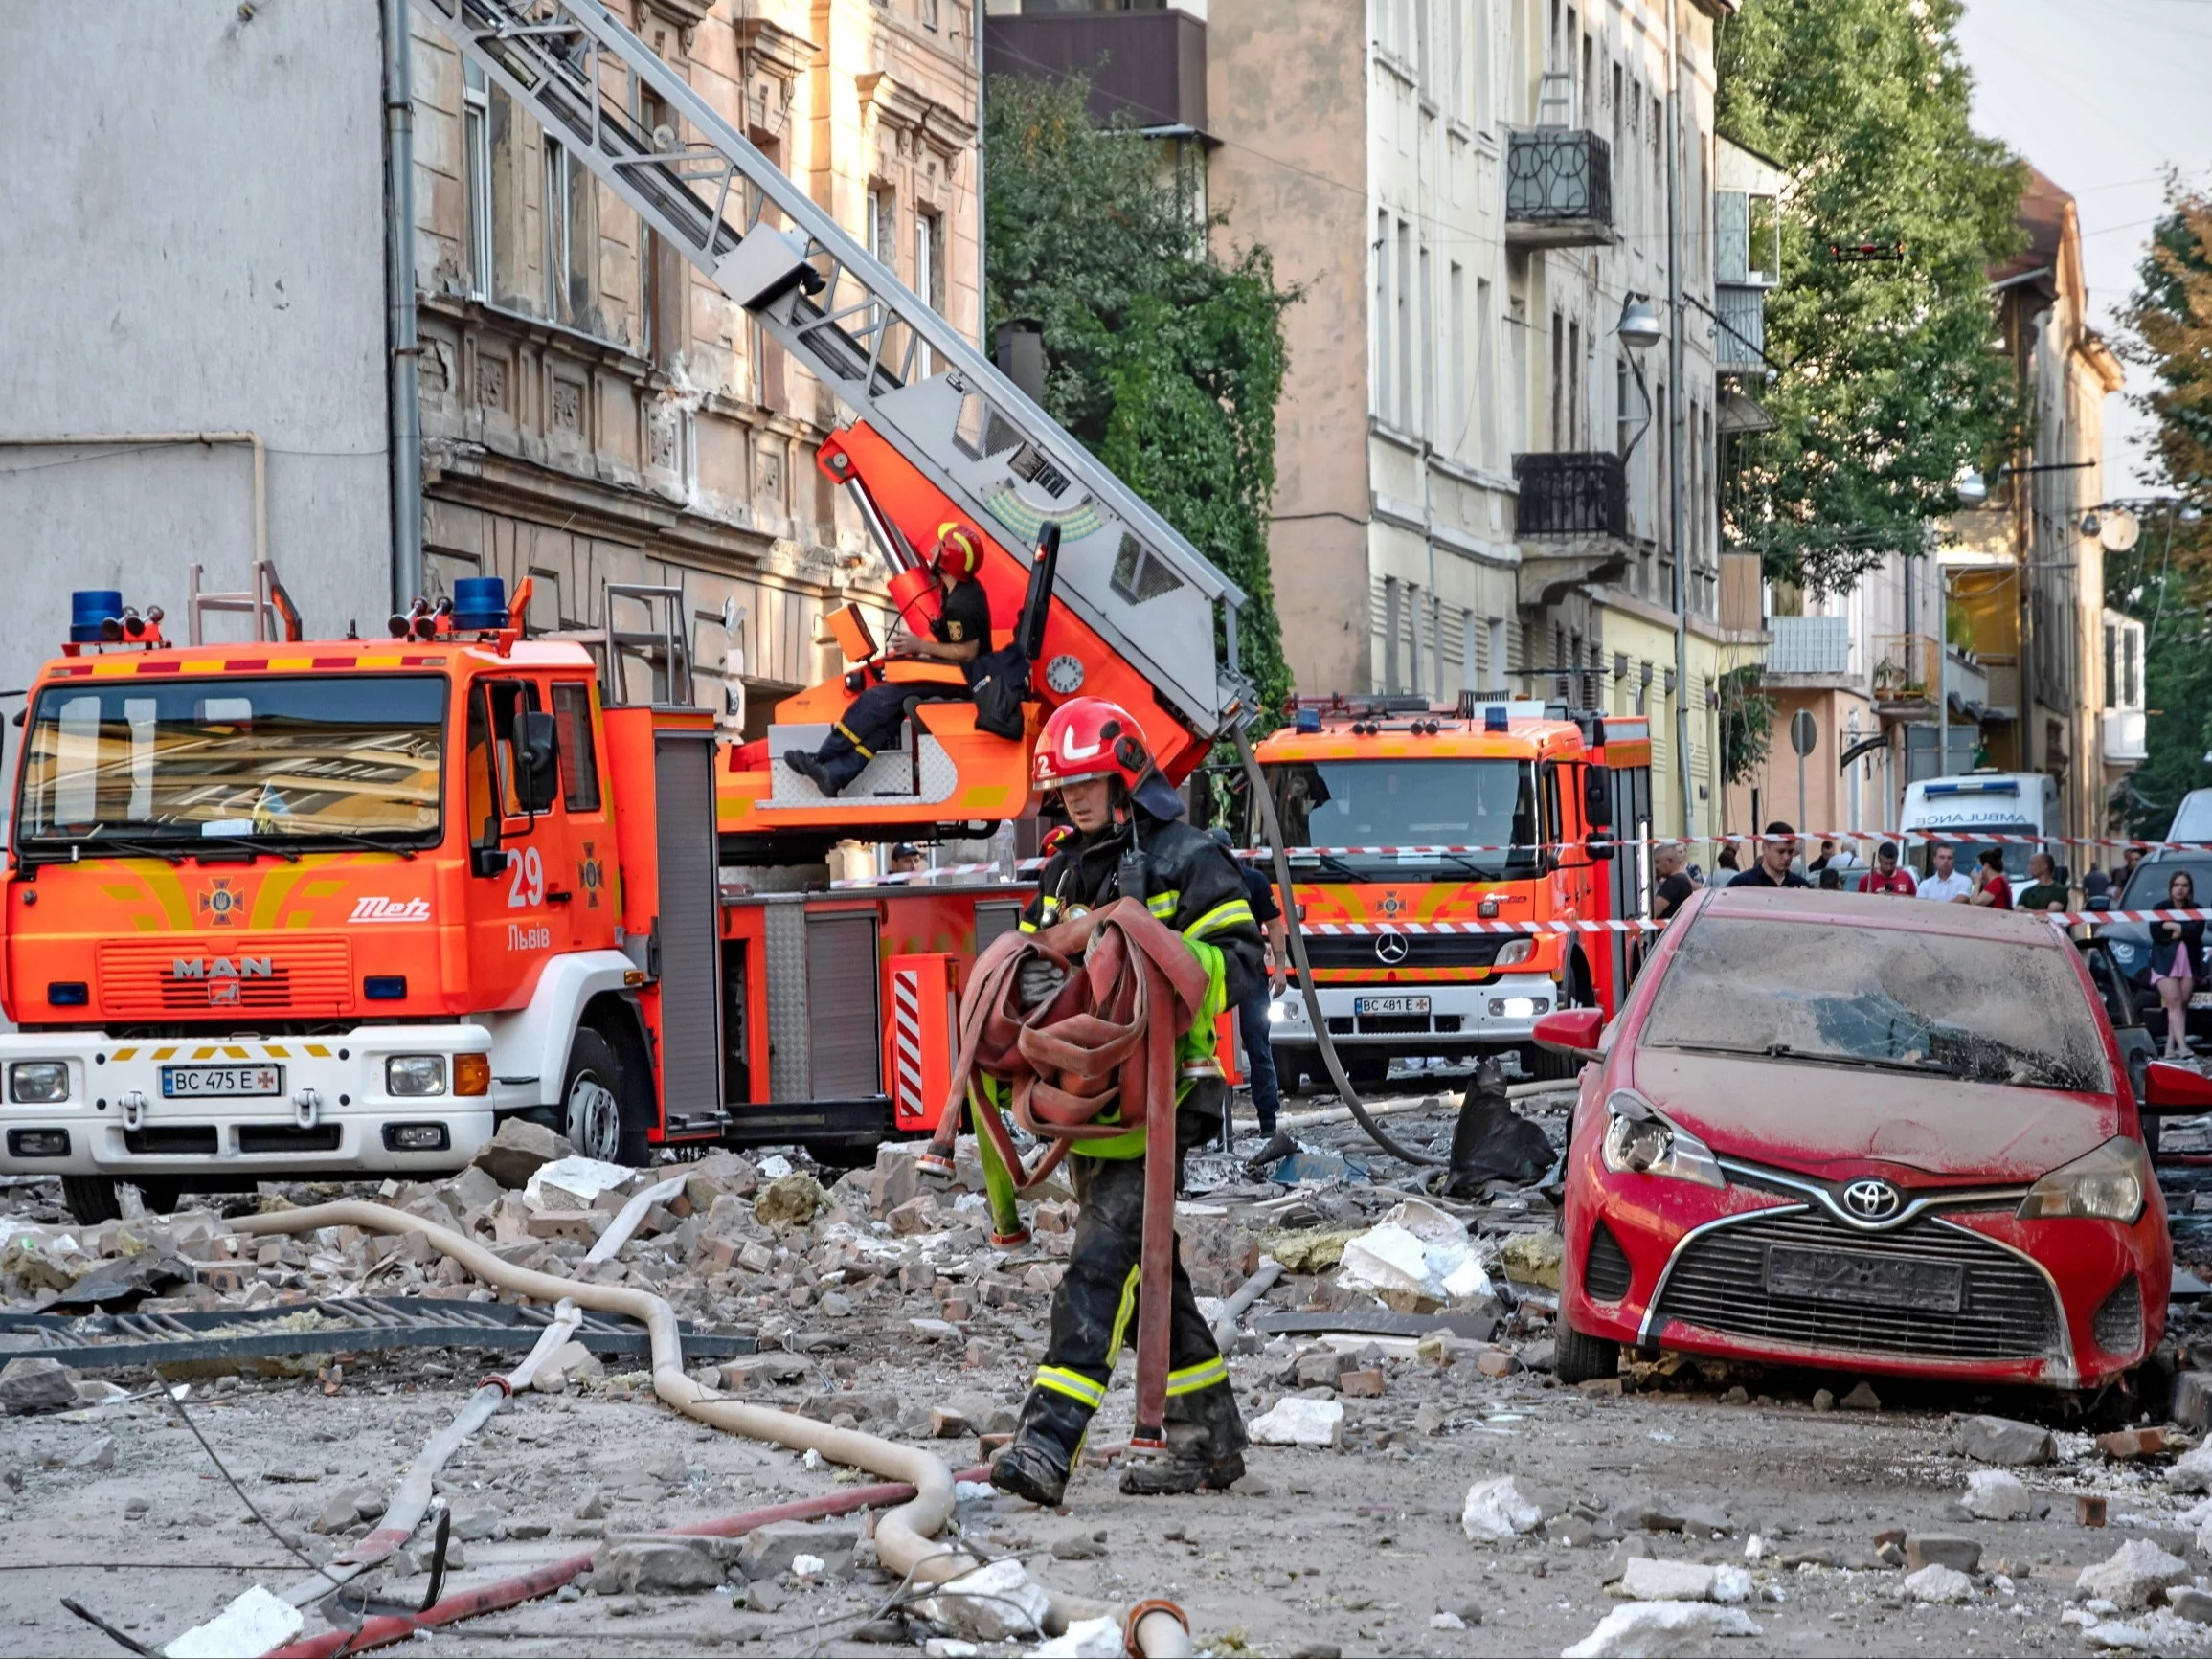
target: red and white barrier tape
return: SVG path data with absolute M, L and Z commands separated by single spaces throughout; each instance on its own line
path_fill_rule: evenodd
M 1295 846 L 1284 849 L 1287 857 L 1359 858 L 1392 857 L 1417 858 L 1485 853 L 1528 853 L 1584 848 L 1631 848 L 1666 845 L 1756 845 L 1768 839 L 1755 833 L 1736 833 L 1699 837 L 1592 838 L 1553 843 L 1525 843 Z M 1856 841 L 1872 842 L 2049 845 L 2110 847 L 2147 851 L 2212 852 L 2212 842 L 2165 841 L 1959 830 L 1809 830 L 1794 833 L 1797 843 Z M 1273 857 L 1271 848 L 1241 848 L 1236 856 L 1249 860 L 1265 860 Z
M 1593 920 L 1501 920 L 1354 923 L 1306 922 L 1301 930 L 1306 937 L 1372 937 L 1393 932 L 1408 936 L 1482 934 L 1515 934 L 1661 930 L 1667 923 L 1645 918 Z M 2043 916 L 2056 926 L 2099 925 L 2117 922 L 2212 921 L 2212 908 L 2161 910 L 2058 912 L 2023 911 L 2019 913 Z

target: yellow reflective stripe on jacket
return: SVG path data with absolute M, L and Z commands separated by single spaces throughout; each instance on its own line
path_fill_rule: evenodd
M 1218 1356 L 1202 1363 L 1168 1372 L 1165 1393 L 1170 1397 L 1190 1393 L 1230 1380 L 1225 1360 Z
M 1067 1368 L 1047 1366 L 1039 1368 L 1034 1380 L 1034 1386 L 1062 1394 L 1095 1410 L 1104 1402 L 1106 1386 Z
M 1186 940 L 1199 939 L 1215 930 L 1240 923 L 1256 923 L 1248 899 L 1240 898 L 1220 905 L 1206 912 L 1182 930 Z
M 1162 920 L 1170 919 L 1180 903 L 1181 895 L 1180 889 L 1172 889 L 1153 895 L 1148 898 L 1146 908 L 1153 916 Z

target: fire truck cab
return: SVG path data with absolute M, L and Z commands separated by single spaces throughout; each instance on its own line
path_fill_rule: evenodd
M 1529 1071 L 1544 1064 L 1531 1036 L 1537 1019 L 1560 1006 L 1616 1007 L 1635 960 L 1629 935 L 1601 926 L 1644 909 L 1636 857 L 1614 858 L 1614 837 L 1636 837 L 1649 815 L 1649 738 L 1644 719 L 1582 714 L 1530 701 L 1465 699 L 1445 708 L 1418 697 L 1348 698 L 1295 699 L 1289 722 L 1256 748 L 1285 841 L 1321 1011 L 1354 1086 L 1381 1083 L 1394 1058 L 1510 1053 Z M 1302 998 L 1286 994 L 1270 1007 L 1277 1065 L 1287 1081 L 1324 1075 Z

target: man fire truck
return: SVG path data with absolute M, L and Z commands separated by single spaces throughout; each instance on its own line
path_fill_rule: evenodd
M 875 641 L 882 611 L 855 601 L 826 617 L 844 663 L 779 706 L 763 740 L 717 733 L 713 712 L 654 701 L 693 684 L 682 589 L 608 586 L 598 630 L 533 637 L 527 594 L 485 576 L 393 618 L 389 639 L 311 639 L 264 563 L 254 571 L 250 641 L 205 642 L 198 603 L 174 645 L 144 595 L 80 594 L 69 642 L 31 686 L 8 867 L 0 875 L 0 1000 L 19 1030 L 0 1038 L 0 1171 L 62 1176 L 74 1213 L 88 1222 L 117 1214 L 121 1179 L 152 1200 L 307 1176 L 437 1175 L 463 1165 L 510 1114 L 548 1121 L 593 1156 L 639 1161 L 655 1148 L 802 1141 L 824 1158 L 865 1158 L 880 1137 L 933 1128 L 949 1080 L 951 1016 L 966 963 L 1017 918 L 1026 894 L 982 882 L 819 889 L 831 844 L 970 836 L 1035 811 L 1027 742 L 1055 706 L 1103 695 L 1123 708 L 1165 780 L 1179 782 L 1248 715 L 1250 692 L 1233 656 L 1243 594 L 1021 392 L 596 0 L 418 0 L 424 16 L 510 101 L 532 115 L 853 414 L 817 458 L 890 573 L 891 614 L 908 614 L 948 522 L 974 529 L 993 649 L 1033 666 L 1016 737 L 980 724 L 961 663 L 886 658 Z M 834 796 L 779 758 L 817 751 L 853 701 L 846 675 L 898 687 L 893 734 Z
M 1634 846 L 1614 858 L 1614 836 L 1640 839 L 1649 818 L 1649 729 L 1643 717 L 1570 713 L 1562 706 L 1468 694 L 1454 707 L 1432 707 L 1424 697 L 1296 699 L 1291 721 L 1256 748 L 1286 843 L 1320 1007 L 1354 1087 L 1381 1083 L 1394 1058 L 1512 1052 L 1526 1070 L 1549 1067 L 1532 1043 L 1535 1020 L 1558 1006 L 1595 1005 L 1614 1011 L 1632 973 L 1633 935 L 1574 926 L 1642 914 L 1644 885 Z M 1294 994 L 1272 1003 L 1276 1066 L 1287 1082 L 1324 1075 L 1303 998 Z

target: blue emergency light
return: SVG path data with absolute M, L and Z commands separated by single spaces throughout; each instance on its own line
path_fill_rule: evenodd
M 123 614 L 122 592 L 115 590 L 76 591 L 71 594 L 72 619 L 69 637 L 72 643 L 98 643 L 103 641 L 105 623 Z
M 1484 731 L 1490 733 L 1501 733 L 1509 730 L 1508 706 L 1499 704 L 1485 706 L 1484 714 Z
M 1969 795 L 2005 795 L 2017 796 L 2020 791 L 2016 779 L 1975 779 L 1947 782 L 1930 782 L 1924 785 L 1924 794 L 1929 796 Z
M 454 583 L 453 607 L 453 627 L 460 631 L 491 631 L 505 627 L 508 622 L 508 608 L 504 578 L 494 577 L 458 578 Z

